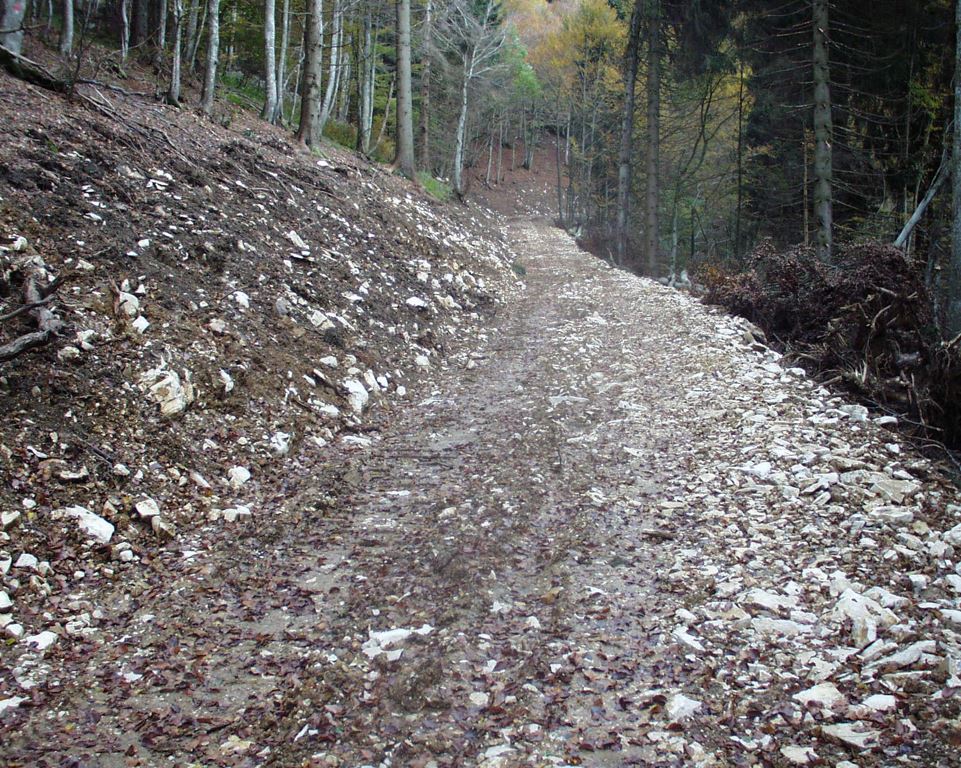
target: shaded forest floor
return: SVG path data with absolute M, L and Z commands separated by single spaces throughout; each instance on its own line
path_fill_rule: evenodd
M 13 287 L 26 264 L 47 279 L 68 274 L 52 305 L 67 327 L 51 346 L 2 366 L 0 435 L 4 646 L 0 646 L 0 756 L 7 765 L 459 766 L 586 765 L 956 765 L 961 732 L 961 506 L 940 468 L 901 443 L 892 423 L 833 395 L 757 341 L 749 326 L 667 288 L 604 266 L 555 229 L 518 220 L 507 226 L 483 209 L 436 203 L 382 169 L 332 148 L 321 156 L 298 152 L 281 132 L 238 117 L 228 130 L 150 102 L 110 94 L 106 113 L 2 77 L 0 96 L 10 115 L 0 142 L 5 280 Z M 6 338 L 31 326 L 22 316 L 2 326 Z

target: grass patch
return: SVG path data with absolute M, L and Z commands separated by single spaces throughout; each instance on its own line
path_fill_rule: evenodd
M 428 173 L 422 171 L 417 174 L 418 180 L 427 193 L 436 199 L 442 202 L 446 202 L 450 199 L 452 192 L 452 186 L 448 183 L 437 179 Z
M 329 120 L 326 125 L 324 131 L 324 136 L 331 141 L 347 149 L 354 150 L 357 143 L 357 136 L 356 127 L 350 124 L 333 120 Z

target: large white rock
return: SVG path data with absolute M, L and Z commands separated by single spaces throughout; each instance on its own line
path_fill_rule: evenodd
M 358 414 L 361 414 L 369 401 L 369 394 L 363 383 L 356 379 L 346 379 L 343 384 L 348 393 L 347 400 L 353 411 Z
M 807 747 L 795 745 L 786 745 L 780 749 L 780 753 L 790 763 L 794 765 L 806 765 L 819 759 L 818 755 L 811 747 Z
M 43 631 L 37 634 L 24 637 L 24 642 L 32 646 L 38 651 L 44 651 L 55 643 L 58 639 L 58 635 L 51 631 Z
M 849 619 L 852 625 L 851 638 L 856 647 L 864 647 L 876 640 L 878 627 L 886 628 L 898 623 L 899 619 L 892 611 L 884 607 L 872 598 L 859 594 L 848 588 L 842 592 L 831 614 L 838 620 Z
M 767 617 L 756 617 L 751 622 L 752 628 L 759 634 L 763 636 L 776 637 L 794 637 L 800 634 L 810 632 L 810 627 L 798 623 L 792 620 L 782 619 L 775 619 Z
M 104 544 L 109 543 L 115 530 L 114 525 L 100 516 L 81 506 L 72 506 L 62 509 L 64 515 L 75 518 L 81 531 L 90 537 Z
M 32 554 L 28 553 L 22 553 L 18 558 L 14 564 L 14 568 L 29 570 L 37 570 L 39 563 L 38 558 Z
M 170 370 L 162 366 L 146 371 L 140 378 L 140 383 L 148 398 L 159 406 L 161 415 L 166 418 L 172 418 L 183 413 L 195 398 L 195 393 L 189 372 L 185 372 L 183 380 L 176 371 Z
M 29 700 L 27 697 L 14 696 L 6 699 L 0 699 L 0 715 L 3 715 L 6 710 L 11 709 L 16 709 L 22 703 Z
M 392 655 L 387 649 L 402 643 L 413 635 L 427 636 L 435 629 L 426 623 L 417 629 L 399 628 L 378 632 L 370 630 L 368 639 L 362 646 L 361 650 L 367 657 L 372 659 L 383 653 L 387 653 L 390 660 L 395 660 L 401 655 L 396 652 Z
M 119 310 L 129 318 L 134 318 L 139 314 L 140 304 L 138 297 L 133 294 L 126 292 L 119 292 L 117 305 Z
M 665 708 L 665 712 L 671 722 L 680 723 L 690 718 L 700 710 L 702 705 L 699 701 L 690 698 L 682 694 L 678 693 L 671 697 L 668 701 Z
M 846 698 L 837 688 L 833 683 L 825 682 L 817 685 L 795 694 L 792 698 L 806 706 L 816 706 L 828 710 L 832 709 L 837 705 L 846 703 Z
M 229 485 L 235 490 L 239 489 L 250 479 L 251 475 L 249 471 L 245 467 L 239 466 L 235 466 L 228 469 L 227 476 Z
M 919 662 L 924 654 L 934 654 L 937 649 L 937 643 L 931 640 L 916 642 L 891 655 L 879 659 L 867 665 L 864 671 L 872 671 L 891 672 L 911 666 Z
M 953 546 L 961 546 L 961 524 L 958 524 L 943 534 L 943 538 L 945 542 Z
M 781 595 L 760 589 L 751 589 L 744 596 L 740 602 L 743 607 L 752 613 L 763 611 L 775 614 L 787 613 L 798 605 L 798 601 L 796 597 Z
M 135 510 L 140 518 L 145 519 L 151 518 L 160 515 L 160 511 L 159 504 L 153 499 L 148 497 L 140 501 L 135 504 Z
M 0 591 L 0 612 L 6 612 L 12 609 L 13 603 L 11 599 L 6 591 Z
M 673 630 L 672 635 L 680 644 L 694 651 L 703 652 L 705 649 L 698 639 L 689 634 L 686 627 L 680 626 Z
M 821 728 L 822 733 L 830 738 L 848 746 L 861 750 L 870 749 L 879 745 L 880 732 L 872 729 L 862 723 L 842 723 L 835 725 L 828 725 Z

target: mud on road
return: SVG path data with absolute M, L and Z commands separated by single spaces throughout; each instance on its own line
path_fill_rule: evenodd
M 934 547 L 959 520 L 945 503 L 956 500 L 932 464 L 891 447 L 898 438 L 778 361 L 743 325 L 666 288 L 606 267 L 542 224 L 515 223 L 510 231 L 528 288 L 496 322 L 469 366 L 439 375 L 434 389 L 372 430 L 339 439 L 323 472 L 294 484 L 298 490 L 238 540 L 195 549 L 187 542 L 154 561 L 151 585 L 134 595 L 120 586 L 106 610 L 102 643 L 71 659 L 67 653 L 33 663 L 52 666 L 58 682 L 1 749 L 13 765 L 519 766 L 524 765 L 796 765 L 817 759 L 870 767 L 900 756 L 911 765 L 957 765 L 949 743 L 957 731 L 957 636 L 950 627 L 952 552 Z M 874 619 L 869 644 L 841 603 L 849 591 Z M 923 592 L 913 592 L 908 572 L 926 577 Z M 912 648 L 902 662 L 870 665 Z

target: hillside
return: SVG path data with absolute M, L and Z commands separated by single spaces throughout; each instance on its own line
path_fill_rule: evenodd
M 293 146 L 285 133 L 240 115 L 227 130 L 195 115 L 142 99 L 87 89 L 87 95 L 105 106 L 101 112 L 2 76 L 0 99 L 16 106 L 0 130 L 3 299 L 12 309 L 29 266 L 42 280 L 65 279 L 49 306 L 65 325 L 50 345 L 2 364 L 2 456 L 3 566 L 14 611 L 2 614 L 8 637 L 58 631 L 74 619 L 61 604 L 67 595 L 103 580 L 126 580 L 172 536 L 232 538 L 260 526 L 304 484 L 328 481 L 319 466 L 331 441 L 367 443 L 366 433 L 388 420 L 394 404 L 421 396 L 437 369 L 471 365 L 470 350 L 505 298 L 520 286 L 510 268 L 510 254 L 494 220 L 482 208 L 439 203 L 388 171 L 332 146 L 313 156 Z M 1 344 L 32 330 L 32 319 L 23 315 L 3 323 Z M 15 566 L 25 555 L 34 569 Z

